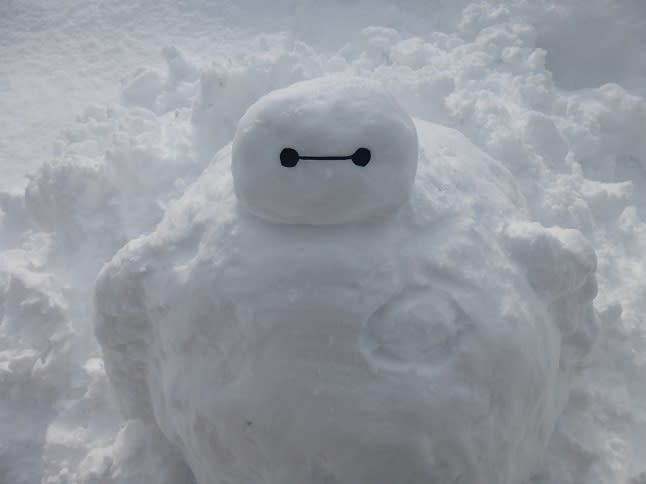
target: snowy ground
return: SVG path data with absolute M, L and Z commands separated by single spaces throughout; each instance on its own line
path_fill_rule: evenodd
M 242 112 L 260 95 L 293 82 L 331 72 L 346 72 L 381 80 L 413 116 L 461 130 L 481 150 L 506 164 L 526 197 L 531 218 L 544 224 L 578 228 L 597 250 L 599 291 L 595 304 L 605 322 L 599 344 L 586 365 L 550 445 L 541 484 L 646 483 L 646 271 L 646 137 L 646 8 L 641 0 L 425 1 L 298 0 L 218 2 L 94 2 L 11 0 L 0 5 L 0 473 L 0 483 L 112 483 L 129 478 L 129 464 L 148 445 L 137 426 L 120 427 L 92 330 L 92 286 L 99 269 L 125 241 L 152 230 L 168 205 L 203 171 L 217 149 L 229 142 Z

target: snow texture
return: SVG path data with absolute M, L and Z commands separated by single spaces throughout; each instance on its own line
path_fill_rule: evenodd
M 165 341 L 170 346 L 159 362 L 183 353 L 167 335 L 191 331 L 216 314 L 215 302 L 203 286 L 189 295 L 189 284 L 243 277 L 231 255 L 238 248 L 220 244 L 213 250 L 217 236 L 232 242 L 255 233 L 246 223 L 281 228 L 267 238 L 299 231 L 341 233 L 352 241 L 335 262 L 347 264 L 335 273 L 330 265 L 318 269 L 319 281 L 328 284 L 357 270 L 366 296 L 352 311 L 376 311 L 376 293 L 386 298 L 370 325 L 333 329 L 358 332 L 355 348 L 343 347 L 337 338 L 325 344 L 339 355 L 337 366 L 325 366 L 328 385 L 312 386 L 324 403 L 334 391 L 355 391 L 336 371 L 369 372 L 374 381 L 396 375 L 403 392 L 390 394 L 391 423 L 372 420 L 385 412 L 384 393 L 361 394 L 356 399 L 366 411 L 352 419 L 351 408 L 341 399 L 336 407 L 324 408 L 308 393 L 296 395 L 304 408 L 279 408 L 276 415 L 291 424 L 278 431 L 268 409 L 235 406 L 237 417 L 214 432 L 257 463 L 265 451 L 273 457 L 256 468 L 266 470 L 291 450 L 303 457 L 291 472 L 309 472 L 321 482 L 335 482 L 329 468 L 352 474 L 351 460 L 375 459 L 379 467 L 388 456 L 411 473 L 428 471 L 421 452 L 443 463 L 456 482 L 481 468 L 519 483 L 532 473 L 531 484 L 640 484 L 646 482 L 646 12 L 640 0 L 237 0 L 0 2 L 0 484 L 184 484 L 194 481 L 186 462 L 194 469 L 210 466 L 188 458 L 207 449 L 189 448 L 169 428 L 188 429 L 175 415 L 195 416 L 213 397 L 207 384 L 199 386 L 186 413 L 165 402 L 170 415 L 150 415 L 149 388 L 161 388 L 162 378 L 132 393 L 110 389 L 116 370 L 107 350 L 105 359 L 94 332 L 93 314 L 148 315 L 128 327 L 139 338 L 151 328 L 166 329 L 130 344 L 157 349 Z M 235 188 L 230 175 L 228 146 L 244 113 L 265 94 L 312 78 L 351 76 L 379 84 L 413 118 L 420 145 L 413 197 L 383 216 L 356 221 L 385 243 L 360 243 L 350 223 L 318 225 L 277 224 L 233 207 Z M 324 325 L 281 327 L 285 338 L 314 342 L 283 356 L 286 341 L 240 340 L 238 343 L 278 348 L 246 361 L 249 368 L 285 364 L 283 357 L 304 361 L 321 357 Z M 431 368 L 445 368 L 445 376 L 457 366 L 482 357 L 482 366 L 467 368 L 452 382 L 457 389 L 479 372 L 503 367 L 482 377 L 498 391 L 488 407 L 482 380 L 468 394 L 443 394 L 420 382 L 441 376 Z M 168 328 L 173 311 L 151 295 L 169 293 L 169 300 L 209 301 L 205 307 L 212 313 L 196 314 L 197 307 L 182 308 L 190 324 Z M 94 307 L 94 284 L 100 269 L 106 292 L 149 286 L 148 293 L 129 292 L 122 305 Z M 456 401 L 444 420 L 427 422 L 423 412 L 440 412 L 420 389 Z M 242 364 L 235 349 L 196 341 L 192 357 L 231 353 L 231 364 Z M 343 427 L 305 439 L 333 408 Z M 506 470 L 476 456 L 518 454 Z M 477 446 L 456 436 L 498 435 L 502 441 Z M 221 311 L 233 315 L 227 321 L 255 321 L 259 314 L 235 311 L 230 304 Z M 154 364 L 143 354 L 130 375 L 140 379 Z M 488 329 L 508 332 L 518 342 L 483 340 Z M 226 267 L 222 274 L 198 273 L 193 258 L 209 259 L 204 267 Z M 318 444 L 338 450 L 330 461 L 307 452 Z M 308 285 L 275 297 L 298 300 L 314 293 Z M 283 397 L 272 393 L 268 383 L 253 387 L 259 400 Z M 503 379 L 528 372 L 535 383 L 533 404 L 527 402 L 530 380 Z M 200 420 L 196 430 L 214 436 L 212 415 Z M 411 237 L 394 249 L 394 224 Z M 390 323 L 407 310 L 410 315 L 401 332 Z M 239 465 L 238 454 L 217 454 L 231 468 Z M 269 289 L 294 285 L 288 277 L 265 284 Z M 413 281 L 415 290 L 407 297 L 393 290 Z M 177 376 L 180 385 L 195 384 L 192 371 Z M 381 269 L 371 277 L 364 269 L 378 257 Z M 211 380 L 232 378 L 232 373 L 205 371 Z M 276 244 L 263 245 L 254 260 L 267 256 Z M 355 298 L 360 286 L 348 285 L 343 297 Z M 307 366 L 285 368 L 285 375 L 313 370 Z M 386 442 L 378 460 L 370 443 Z M 235 380 L 250 394 L 246 373 Z M 454 332 L 467 319 L 475 322 L 467 331 Z M 445 448 L 421 437 L 445 438 Z M 319 260 L 335 256 L 330 243 Z M 253 439 L 277 438 L 256 448 Z M 239 433 L 240 419 L 255 412 Z M 289 169 L 313 168 L 313 160 Z M 424 304 L 413 299 L 431 291 Z M 534 325 L 513 325 L 513 317 Z M 253 305 L 271 304 L 260 296 Z M 248 296 L 262 281 L 252 281 Z M 491 296 L 504 286 L 503 298 Z

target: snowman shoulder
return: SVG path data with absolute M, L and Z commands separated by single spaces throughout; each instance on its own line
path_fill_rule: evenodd
M 427 211 L 452 213 L 475 218 L 482 224 L 490 225 L 512 217 L 526 216 L 527 204 L 512 175 L 502 162 L 493 158 L 476 146 L 460 131 L 416 118 L 415 123 L 420 144 L 418 169 L 414 190 L 413 203 Z

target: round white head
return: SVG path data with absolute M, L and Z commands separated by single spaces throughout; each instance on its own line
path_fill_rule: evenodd
M 239 123 L 233 144 L 232 165 L 235 193 L 241 205 L 257 216 L 274 222 L 296 224 L 338 224 L 358 221 L 392 212 L 406 202 L 411 192 L 417 167 L 418 149 L 417 133 L 412 119 L 378 83 L 356 78 L 325 77 L 298 83 L 264 96 L 249 108 Z

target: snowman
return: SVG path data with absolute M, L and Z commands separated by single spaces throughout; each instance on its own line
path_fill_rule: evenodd
M 483 153 L 456 130 L 411 118 L 379 84 L 361 79 L 328 77 L 302 82 L 266 95 L 251 106 L 240 121 L 233 143 L 222 149 L 200 178 L 168 210 L 155 232 L 129 242 L 101 271 L 96 286 L 96 330 L 115 395 L 126 418 L 141 420 L 165 442 L 163 462 L 185 462 L 198 484 L 430 484 L 435 483 L 520 484 L 536 473 L 577 366 L 594 343 L 598 319 L 591 303 L 596 294 L 595 254 L 580 232 L 529 222 L 525 202 L 505 167 Z

